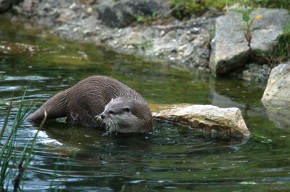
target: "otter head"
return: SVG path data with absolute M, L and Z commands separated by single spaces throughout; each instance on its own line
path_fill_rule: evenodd
M 104 111 L 96 117 L 105 125 L 107 132 L 111 133 L 112 132 L 128 133 L 135 132 L 146 132 L 151 131 L 152 127 L 152 120 L 151 113 L 148 107 L 143 105 L 145 104 L 137 100 L 121 97 L 117 97 L 119 98 L 112 99 L 105 107 Z M 148 117 L 148 109 L 150 114 Z

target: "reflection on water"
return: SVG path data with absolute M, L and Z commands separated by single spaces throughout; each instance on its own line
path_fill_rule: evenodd
M 252 135 L 249 141 L 244 144 L 236 144 L 223 142 L 211 139 L 193 130 L 164 122 L 154 122 L 154 133 L 146 135 L 112 135 L 108 137 L 102 137 L 103 132 L 99 130 L 72 126 L 61 121 L 52 121 L 48 123 L 40 130 L 34 151 L 34 156 L 25 179 L 23 189 L 27 191 L 37 190 L 50 191 L 50 189 L 66 191 L 236 191 L 244 191 L 289 190 L 290 179 L 289 172 L 289 130 L 278 128 L 275 123 L 269 120 L 260 101 L 264 89 L 259 86 L 234 80 L 221 79 L 215 80 L 207 74 L 196 74 L 182 71 L 172 68 L 166 64 L 144 61 L 132 56 L 121 55 L 93 45 L 75 44 L 61 41 L 52 37 L 41 31 L 15 32 L 20 26 L 8 24 L 3 21 L 0 26 L 0 45 L 6 46 L 5 52 L 0 52 L 0 125 L 1 128 L 9 105 L 9 101 L 13 99 L 12 114 L 8 122 L 12 123 L 25 89 L 28 89 L 24 99 L 26 106 L 31 106 L 32 101 L 35 105 L 34 110 L 52 95 L 71 86 L 80 80 L 91 75 L 99 74 L 111 76 L 122 81 L 139 92 L 151 103 L 185 103 L 212 104 L 222 107 L 240 107 Z M 19 151 L 24 148 L 27 140 L 32 140 L 40 125 L 25 122 L 19 131 L 17 141 Z M 33 52 L 26 48 L 33 47 Z

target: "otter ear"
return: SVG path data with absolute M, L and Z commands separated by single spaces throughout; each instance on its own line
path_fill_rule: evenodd
M 129 107 L 125 107 L 124 106 L 123 111 L 129 113 L 130 112 L 130 108 Z

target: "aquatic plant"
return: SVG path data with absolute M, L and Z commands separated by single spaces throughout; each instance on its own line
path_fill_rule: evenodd
M 38 130 L 31 141 L 27 141 L 26 145 L 21 153 L 17 149 L 17 142 L 16 144 L 18 130 L 21 125 L 26 118 L 30 111 L 24 105 L 24 96 L 23 96 L 12 124 L 9 123 L 12 115 L 12 100 L 10 103 L 0 134 L 0 141 L 2 146 L 0 153 L 0 191 L 4 190 L 8 190 L 10 181 L 13 183 L 14 191 L 16 191 L 20 188 L 20 184 L 23 178 L 25 172 L 32 158 L 32 154 L 34 145 L 38 134 Z

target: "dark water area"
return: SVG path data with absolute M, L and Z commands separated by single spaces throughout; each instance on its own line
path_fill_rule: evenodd
M 20 152 L 25 146 L 27 141 L 32 140 L 36 132 L 40 130 L 33 153 L 33 157 L 22 184 L 23 191 L 290 191 L 290 128 L 279 128 L 278 123 L 269 120 L 265 109 L 260 101 L 265 85 L 258 85 L 231 79 L 216 79 L 207 74 L 179 70 L 175 67 L 165 63 L 157 63 L 132 56 L 122 55 L 93 45 L 65 42 L 49 35 L 43 30 L 33 28 L 29 25 L 12 24 L 5 21 L 0 21 L 0 129 L 3 125 L 9 106 L 9 102 L 13 100 L 12 112 L 8 124 L 12 124 L 25 90 L 24 102 L 28 107 L 34 102 L 35 106 L 30 108 L 34 110 L 54 94 L 71 86 L 90 75 L 106 75 L 116 78 L 141 93 L 149 103 L 164 104 L 182 103 L 201 104 L 211 104 L 221 107 L 239 107 L 251 133 L 249 140 L 245 143 L 233 143 L 221 142 L 207 137 L 190 129 L 167 123 L 154 121 L 154 133 L 146 135 L 113 135 L 109 137 L 102 137 L 103 132 L 95 129 L 72 126 L 61 121 L 52 121 L 47 123 L 40 129 L 39 126 L 24 122 L 17 135 L 17 146 L 15 150 Z M 12 183 L 7 184 L 12 190 Z

